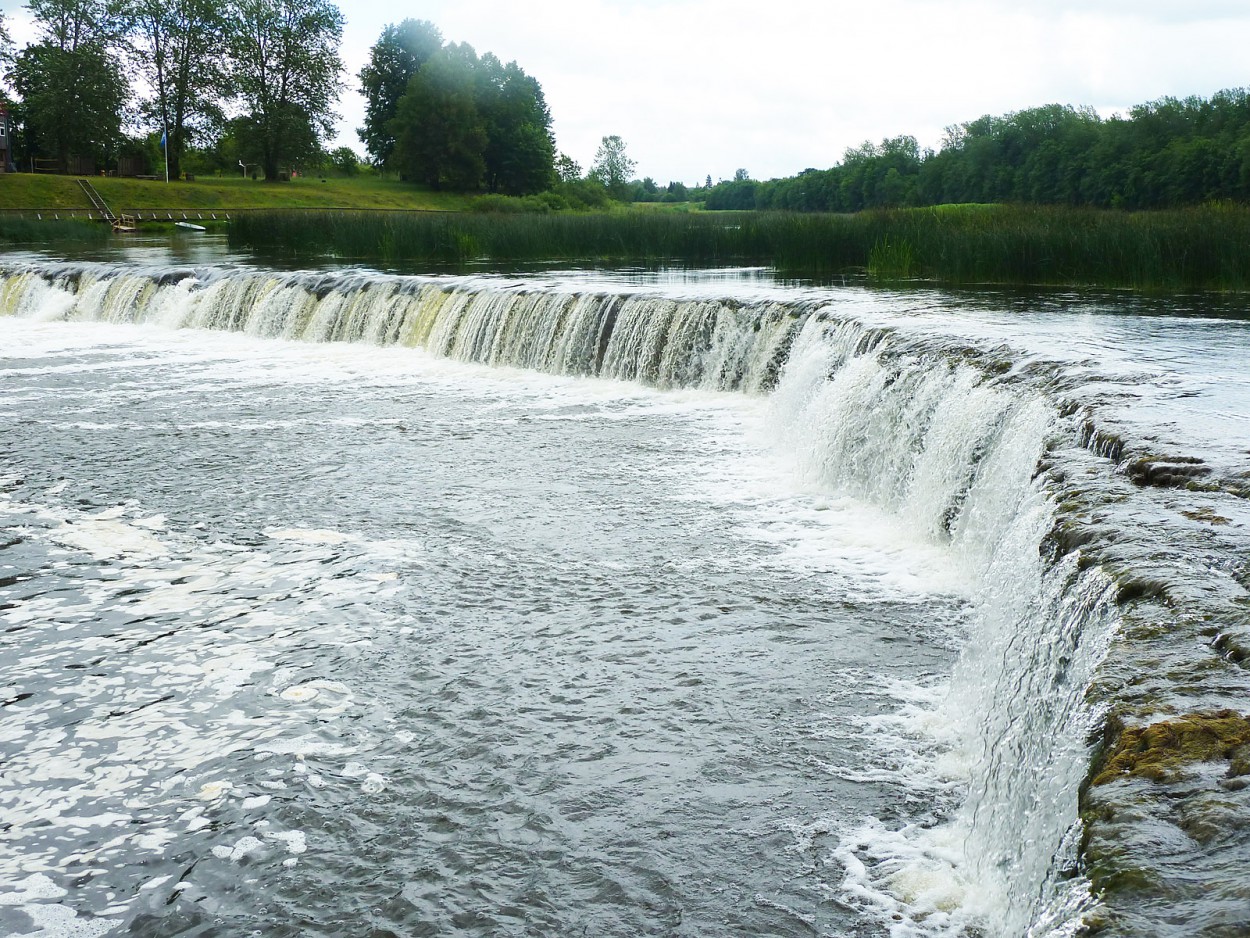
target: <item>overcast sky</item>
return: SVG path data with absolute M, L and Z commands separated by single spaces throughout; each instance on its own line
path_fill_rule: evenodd
M 337 144 L 362 149 L 355 133 L 364 113 L 354 78 L 384 26 L 410 16 L 436 23 L 446 38 L 513 61 L 541 82 L 553 115 L 557 146 L 587 168 L 602 135 L 620 134 L 642 177 L 690 182 L 731 177 L 740 166 L 760 180 L 833 165 L 848 147 L 901 134 L 914 134 L 923 146 L 937 146 L 946 125 L 1048 103 L 1092 105 L 1105 115 L 1162 96 L 1209 95 L 1222 88 L 1250 86 L 1250 0 L 941 0 L 524 0 L 430 0 L 408 3 L 356 0 L 340 3 L 347 19 L 342 53 L 349 74 Z M 0 0 L 18 40 L 29 38 L 20 3 Z

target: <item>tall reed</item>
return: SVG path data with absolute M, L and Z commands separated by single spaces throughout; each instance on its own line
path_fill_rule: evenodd
M 60 220 L 53 219 L 42 220 L 0 215 L 0 242 L 16 245 L 37 245 L 41 243 L 80 242 L 96 243 L 105 241 L 110 235 L 109 229 L 105 224 L 66 219 Z
M 232 246 L 306 257 L 329 255 L 366 261 L 459 264 L 482 261 L 710 266 L 765 263 L 788 275 L 825 276 L 858 272 L 880 280 L 919 279 L 950 283 L 1081 285 L 1177 290 L 1206 289 L 1242 291 L 1250 288 L 1250 208 L 1219 206 L 1141 213 L 1030 206 L 942 206 L 934 208 L 885 210 L 849 215 L 769 213 L 424 214 L 339 211 L 310 213 L 260 213 L 237 217 L 229 229 Z

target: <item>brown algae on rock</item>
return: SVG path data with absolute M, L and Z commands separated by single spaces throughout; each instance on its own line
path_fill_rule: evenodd
M 1092 780 L 1093 786 L 1103 785 L 1129 776 L 1162 782 L 1173 781 L 1184 766 L 1205 762 L 1230 761 L 1230 776 L 1245 774 L 1250 767 L 1244 755 L 1244 747 L 1250 746 L 1250 719 L 1233 710 L 1220 710 L 1208 713 L 1196 713 L 1139 727 L 1119 727 L 1118 738 L 1103 767 Z
M 1211 508 L 1203 508 L 1194 510 L 1182 510 L 1181 514 L 1191 520 L 1207 523 L 1213 525 L 1220 526 L 1227 525 L 1231 523 L 1229 518 L 1216 514 Z

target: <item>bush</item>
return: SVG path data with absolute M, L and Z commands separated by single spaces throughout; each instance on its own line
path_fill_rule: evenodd
M 514 214 L 529 213 L 548 213 L 556 208 L 541 196 L 533 196 L 515 197 L 496 194 L 487 194 L 474 199 L 470 206 L 471 211 L 478 213 Z

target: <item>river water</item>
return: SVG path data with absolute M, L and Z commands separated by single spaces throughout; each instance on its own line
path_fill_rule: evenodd
M 1099 915 L 1130 933 L 1218 934 L 1244 923 L 1245 795 L 1197 772 L 1184 798 L 1220 795 L 1227 835 L 1187 861 L 1208 904 L 1195 906 L 1165 872 L 1122 916 L 1086 875 L 1078 809 L 1096 735 L 1107 712 L 1138 720 L 1245 705 L 1245 670 L 1225 652 L 1246 637 L 1250 324 L 1233 302 L 784 286 L 760 271 L 416 276 L 360 270 L 281 271 L 229 255 L 211 241 L 145 245 L 91 260 L 11 254 L 0 263 L 0 935 L 1069 935 Z M 1136 581 L 1148 577 L 1219 634 L 1174 628 L 1130 641 Z M 1146 818 L 1118 839 L 1159 828 L 1151 783 L 1126 778 L 1102 797 Z M 1169 663 L 1144 693 L 1125 691 L 1142 660 Z M 1080 525 L 1079 547 L 1056 535 Z

